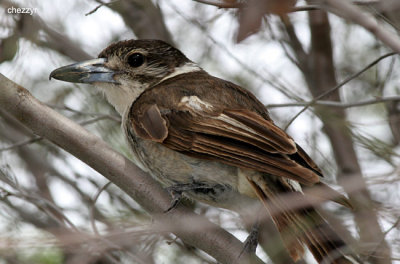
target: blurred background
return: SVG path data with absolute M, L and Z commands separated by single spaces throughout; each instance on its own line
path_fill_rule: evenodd
M 322 206 L 324 213 L 348 239 L 367 263 L 400 263 L 400 146 L 400 86 L 399 57 L 389 54 L 392 50 L 361 26 L 319 9 L 312 1 L 266 1 L 118 0 L 106 2 L 91 0 L 0 0 L 0 72 L 15 82 L 23 86 L 44 103 L 86 127 L 129 158 L 130 153 L 120 128 L 120 117 L 93 86 L 69 84 L 48 79 L 49 73 L 56 68 L 74 62 L 97 57 L 101 50 L 116 41 L 135 38 L 162 39 L 174 45 L 211 74 L 232 81 L 253 92 L 269 109 L 273 119 L 305 149 L 325 173 L 325 182 L 347 194 L 356 206 L 354 213 L 328 202 Z M 37 136 L 0 109 L 0 263 L 48 263 L 216 263 L 214 259 L 203 252 L 184 243 L 171 234 L 160 234 L 148 228 L 152 220 L 141 207 L 115 186 L 79 160 L 44 139 Z M 356 8 L 380 21 L 378 25 L 397 37 L 400 27 L 400 6 L 396 0 L 354 1 Z M 248 233 L 235 213 L 186 201 L 197 213 L 205 215 L 243 241 Z M 257 253 L 267 263 L 274 263 L 260 246 Z M 302 263 L 316 263 L 308 254 Z

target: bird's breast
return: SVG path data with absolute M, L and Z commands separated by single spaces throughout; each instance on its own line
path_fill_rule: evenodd
M 244 189 L 243 179 L 239 179 L 239 169 L 235 167 L 218 162 L 194 158 L 170 149 L 157 142 L 142 139 L 128 132 L 126 133 L 127 138 L 131 146 L 137 165 L 147 171 L 158 181 L 165 187 L 184 184 L 192 184 L 201 188 L 185 191 L 185 195 L 191 198 L 219 207 L 237 210 L 232 206 L 237 206 L 244 203 L 247 203 L 256 196 L 246 194 L 240 194 L 238 188 Z

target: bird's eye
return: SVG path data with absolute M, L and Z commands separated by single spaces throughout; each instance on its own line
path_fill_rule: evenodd
M 143 54 L 139 53 L 134 53 L 130 55 L 129 56 L 127 60 L 128 64 L 132 67 L 137 67 L 141 66 L 144 62 L 145 59 L 144 58 Z

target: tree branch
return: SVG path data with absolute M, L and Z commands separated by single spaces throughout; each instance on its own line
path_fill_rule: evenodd
M 133 0 L 129 1 L 113 1 L 112 4 L 107 7 L 119 13 L 125 22 L 127 26 L 131 28 L 137 37 L 143 39 L 160 39 L 165 41 L 171 44 L 174 44 L 171 35 L 166 26 L 164 22 L 162 13 L 159 7 L 155 5 L 152 1 L 146 0 Z M 100 3 L 100 1 L 96 1 Z
M 27 90 L 7 79 L 4 75 L 0 74 L 0 108 L 6 111 L 29 128 L 36 134 L 45 138 L 59 146 L 87 164 L 119 187 L 135 200 L 142 205 L 144 209 L 152 215 L 155 222 L 162 223 L 166 230 L 171 231 L 187 243 L 199 248 L 206 252 L 222 263 L 233 263 L 237 261 L 238 253 L 242 251 L 243 244 L 233 236 L 218 226 L 182 207 L 177 208 L 168 214 L 163 213 L 170 205 L 170 198 L 166 191 L 146 173 L 141 170 L 125 157 L 111 149 L 108 145 L 99 138 L 93 135 L 77 124 L 46 106 L 33 97 Z M 247 254 L 240 259 L 238 263 L 263 263 L 256 256 Z
M 291 103 L 271 104 L 267 104 L 266 107 L 269 108 L 290 107 L 311 106 L 309 105 L 323 106 L 327 106 L 337 108 L 349 108 L 365 106 L 374 104 L 385 103 L 389 102 L 396 103 L 400 101 L 400 96 L 388 96 L 386 97 L 378 97 L 374 99 L 364 100 L 364 101 L 348 103 L 344 103 L 336 101 L 330 101 L 320 100 L 316 101 L 300 102 Z
M 314 94 L 314 98 L 300 111 L 286 124 L 285 129 L 286 130 L 293 122 L 298 117 L 312 105 L 316 103 L 317 101 L 318 100 L 328 96 L 335 93 L 339 89 L 349 82 L 353 80 L 359 76 L 373 66 L 378 63 L 382 60 L 386 58 L 397 54 L 398 53 L 391 52 L 383 55 L 382 55 L 366 66 L 362 69 L 348 77 L 338 84 L 334 85 L 333 87 L 329 89 L 325 89 L 324 91 L 319 94 Z M 305 72 L 306 78 L 310 78 L 312 74 Z M 308 83 L 312 82 L 308 79 Z
M 246 3 L 238 2 L 231 2 L 225 1 L 227 2 L 221 2 L 206 0 L 192 0 L 192 1 L 221 8 L 229 9 L 232 8 L 242 8 L 247 6 L 247 4 Z M 296 6 L 292 8 L 291 8 L 290 12 L 309 11 L 317 10 L 321 9 L 321 5 L 317 5 L 309 4 L 311 5 Z M 362 6 L 366 6 L 376 4 L 380 1 L 376 1 L 372 0 L 373 1 L 353 1 L 352 3 L 355 5 Z
M 382 233 L 376 214 L 372 209 L 372 202 L 363 177 L 361 169 L 354 146 L 353 140 L 347 124 L 346 112 L 340 108 L 332 108 L 324 106 L 318 106 L 316 110 L 324 124 L 323 128 L 331 143 L 338 169 L 338 180 L 348 194 L 355 207 L 354 219 L 359 229 L 360 240 L 360 244 L 366 247 L 369 245 L 380 245 L 380 257 L 370 258 L 373 263 L 385 264 L 389 263 L 390 250 L 387 243 L 376 240 Z M 310 91 L 316 99 L 322 94 L 332 100 L 340 102 L 340 95 L 338 91 L 335 87 L 338 87 L 334 67 L 332 43 L 330 33 L 331 29 L 327 13 L 322 11 L 314 11 L 309 13 L 311 36 L 310 64 L 309 76 L 306 77 Z M 349 190 L 350 185 L 346 182 L 350 179 L 353 179 L 357 181 L 358 192 L 353 192 Z
M 360 8 L 346 0 L 319 0 L 322 7 L 328 11 L 340 17 L 344 18 L 362 26 L 373 34 L 381 41 L 397 53 L 400 53 L 400 40 L 398 35 L 388 31 L 383 27 L 379 25 L 377 21 L 372 15 L 362 11 Z

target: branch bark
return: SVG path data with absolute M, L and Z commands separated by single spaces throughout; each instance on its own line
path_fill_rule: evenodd
M 158 39 L 163 40 L 171 44 L 174 44 L 173 40 L 164 22 L 162 13 L 159 7 L 155 5 L 152 1 L 148 0 L 131 0 L 127 1 L 117 1 L 107 7 L 119 13 L 123 19 L 126 25 L 130 27 L 138 38 L 143 39 Z
M 45 138 L 67 151 L 87 164 L 119 187 L 140 204 L 145 210 L 151 214 L 155 222 L 162 223 L 166 231 L 171 231 L 187 243 L 199 248 L 206 252 L 222 263 L 264 263 L 254 255 L 245 254 L 238 262 L 238 253 L 243 249 L 243 244 L 232 235 L 213 223 L 183 207 L 179 207 L 168 213 L 163 213 L 170 205 L 170 198 L 166 191 L 146 173 L 141 170 L 125 157 L 111 149 L 106 143 L 77 124 L 48 107 L 36 99 L 24 88 L 7 79 L 4 75 L 0 74 L 0 108 L 8 112 L 36 134 Z
M 383 43 L 389 47 L 395 52 L 400 53 L 400 39 L 397 34 L 387 31 L 383 26 L 379 25 L 376 19 L 372 15 L 362 11 L 360 8 L 346 0 L 318 0 L 324 9 L 338 16 L 346 19 L 358 24 L 366 29 L 376 36 Z
M 378 241 L 378 237 L 382 237 L 382 232 L 372 205 L 369 193 L 366 186 L 358 160 L 349 128 L 347 127 L 346 112 L 340 108 L 333 108 L 321 106 L 317 106 L 316 110 L 320 117 L 324 126 L 324 130 L 331 142 L 336 162 L 338 166 L 338 179 L 354 204 L 356 208 L 355 213 L 355 221 L 359 229 L 360 241 L 362 245 L 380 245 L 380 249 L 379 256 L 371 257 L 372 262 L 382 264 L 390 263 L 390 250 L 386 242 Z M 309 70 L 306 79 L 310 90 L 313 96 L 316 97 L 332 87 L 337 85 L 335 74 L 330 33 L 330 26 L 327 13 L 322 11 L 313 11 L 309 13 L 311 36 L 311 48 L 309 60 Z M 351 189 L 345 182 L 352 178 L 357 183 L 359 190 L 358 192 L 351 191 Z M 340 96 L 337 89 L 327 97 L 333 101 L 340 101 Z

